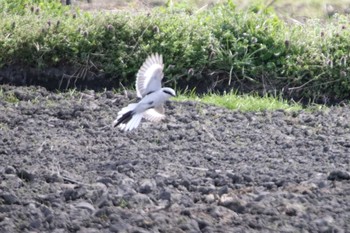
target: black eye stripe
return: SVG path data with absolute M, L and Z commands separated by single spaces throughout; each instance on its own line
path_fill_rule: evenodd
M 169 95 L 174 96 L 172 92 L 171 94 L 171 92 L 167 90 L 163 90 L 163 92 Z

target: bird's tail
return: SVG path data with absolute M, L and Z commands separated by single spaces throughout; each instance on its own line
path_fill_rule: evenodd
M 125 131 L 129 131 L 135 128 L 137 128 L 141 121 L 143 116 L 143 113 L 136 113 L 134 110 L 137 105 L 137 103 L 132 103 L 125 107 L 118 113 L 118 117 L 117 118 L 113 123 L 113 127 L 119 126 L 118 127 L 121 129 Z

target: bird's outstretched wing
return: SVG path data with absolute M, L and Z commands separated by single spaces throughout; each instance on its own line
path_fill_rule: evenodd
M 154 108 L 149 109 L 144 112 L 144 116 L 147 120 L 155 122 L 158 122 L 165 118 L 164 111 L 165 113 L 163 105 L 161 105 Z
M 157 53 L 156 53 L 147 57 L 147 58 L 139 70 L 137 74 L 136 85 L 137 97 L 142 98 L 146 95 L 150 93 L 158 90 L 161 89 L 161 81 L 164 77 L 163 70 L 164 65 L 163 64 L 163 60 L 162 56 Z

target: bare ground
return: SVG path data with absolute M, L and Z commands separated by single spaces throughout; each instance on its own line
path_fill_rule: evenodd
M 204 232 L 350 232 L 350 139 L 349 106 L 331 108 L 324 111 L 287 113 L 283 111 L 243 113 L 192 102 L 171 102 L 166 105 L 168 118 L 160 124 L 145 122 L 134 132 L 124 133 L 110 127 L 119 109 L 132 100 L 124 96 L 109 91 L 101 93 L 91 91 L 59 93 L 51 92 L 39 87 L 13 87 L 4 84 L 0 90 L 0 232 Z

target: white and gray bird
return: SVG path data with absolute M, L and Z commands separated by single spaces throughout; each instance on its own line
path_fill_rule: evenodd
M 163 104 L 171 97 L 176 95 L 175 91 L 171 88 L 166 87 L 162 88 L 161 81 L 164 77 L 163 70 L 164 66 L 162 56 L 156 53 L 147 57 L 147 58 L 137 73 L 136 88 L 137 96 L 142 99 L 137 103 L 130 104 L 119 111 L 117 118 L 113 123 L 114 127 L 118 126 L 121 130 L 130 131 L 138 127 L 143 117 L 150 121 L 157 122 L 165 118 Z

